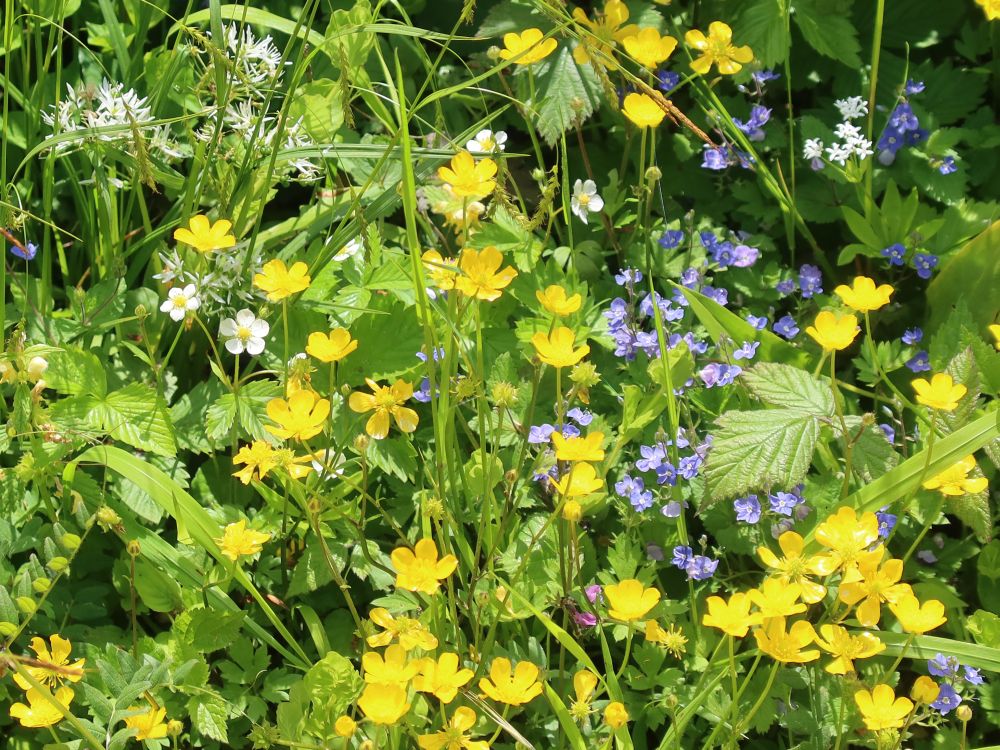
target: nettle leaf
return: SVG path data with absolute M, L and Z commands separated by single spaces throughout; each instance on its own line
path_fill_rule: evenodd
M 792 409 L 815 416 L 832 416 L 834 412 L 834 403 L 829 380 L 814 377 L 809 373 L 792 366 L 775 363 L 759 363 L 742 374 L 741 379 L 750 392 L 762 401 L 770 405 Z
M 536 125 L 539 133 L 549 146 L 554 145 L 563 133 L 576 122 L 583 123 L 595 110 L 602 100 L 602 90 L 597 77 L 590 65 L 577 65 L 568 46 L 563 45 L 545 61 L 536 81 L 536 103 L 532 103 L 537 112 Z
M 949 499 L 948 507 L 955 516 L 972 529 L 979 541 L 984 543 L 990 541 L 992 537 L 991 511 L 988 490 L 979 493 L 964 495 L 960 497 Z
M 702 509 L 709 507 L 716 502 L 746 494 L 749 490 L 771 487 L 791 487 L 803 479 L 809 467 L 820 429 L 820 423 L 817 418 L 797 409 L 782 408 L 757 411 L 729 411 L 716 420 L 717 429 L 712 448 L 706 461 L 706 496 Z
M 227 723 L 228 709 L 225 701 L 219 696 L 210 692 L 201 691 L 188 701 L 187 708 L 194 729 L 207 737 L 228 744 Z
M 857 31 L 843 10 L 824 0 L 797 0 L 793 17 L 806 42 L 819 54 L 839 61 L 852 68 L 861 68 L 860 45 Z
M 886 473 L 897 466 L 900 458 L 880 428 L 874 424 L 865 424 L 861 417 L 850 415 L 844 417 L 850 439 L 854 441 L 851 456 L 852 469 L 863 482 L 870 482 Z
M 140 383 L 132 383 L 103 397 L 90 394 L 84 394 L 63 399 L 52 406 L 51 415 L 54 421 L 74 431 L 92 431 L 105 432 L 111 437 L 136 448 L 166 456 L 176 455 L 174 433 L 165 401 L 155 390 Z
M 770 68 L 785 60 L 789 52 L 791 40 L 785 21 L 782 5 L 778 0 L 752 0 L 744 4 L 734 25 L 734 37 L 742 43 L 750 46 L 763 67 Z

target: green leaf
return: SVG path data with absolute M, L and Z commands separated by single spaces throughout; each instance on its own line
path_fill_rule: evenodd
M 816 418 L 794 409 L 773 409 L 757 411 L 730 411 L 720 416 L 716 421 L 718 429 L 706 462 L 707 499 L 703 509 L 718 501 L 742 495 L 753 489 L 788 488 L 802 480 L 808 470 L 820 429 L 820 423 Z
M 562 134 L 576 123 L 582 123 L 593 113 L 601 101 L 602 90 L 591 65 L 578 66 L 574 60 L 569 45 L 562 44 L 543 64 L 542 70 L 537 76 L 536 87 L 537 111 L 536 126 L 539 133 L 549 146 L 553 146 Z
M 164 613 L 173 612 L 184 606 L 180 588 L 173 578 L 161 571 L 141 557 L 136 559 L 135 576 L 134 580 L 136 591 L 140 599 L 151 611 Z
M 783 364 L 763 362 L 743 372 L 741 380 L 751 393 L 768 405 L 788 408 L 817 417 L 834 415 L 834 403 L 829 380 L 817 378 L 798 368 Z
M 202 653 L 209 653 L 225 648 L 234 642 L 240 633 L 246 613 L 242 612 L 220 612 L 214 609 L 204 608 L 198 608 L 188 612 L 190 621 L 183 638 L 196 650 Z
M 760 359 L 772 362 L 780 362 L 804 368 L 810 367 L 812 358 L 806 351 L 793 346 L 769 331 L 758 331 L 745 320 L 714 301 L 695 291 L 675 283 L 669 282 L 686 297 L 693 312 L 717 344 L 724 339 L 740 342 L 747 341 L 760 341 L 758 355 Z
M 237 394 L 231 392 L 223 394 L 208 410 L 206 417 L 206 433 L 211 440 L 222 440 L 230 434 L 235 420 L 246 435 L 255 440 L 274 440 L 273 436 L 265 429 L 266 404 L 272 399 L 281 396 L 280 384 L 269 380 L 254 380 L 242 386 Z
M 874 227 L 859 213 L 847 206 L 843 206 L 841 210 L 848 227 L 858 240 L 868 248 L 872 257 L 878 257 L 881 250 L 889 244 L 880 233 L 878 228 Z
M 586 745 L 582 733 L 570 714 L 562 700 L 549 683 L 545 681 L 544 686 L 545 695 L 555 713 L 563 734 L 563 738 L 567 740 L 572 750 L 586 750 Z
M 293 20 L 282 17 L 258 8 L 237 4 L 218 6 L 218 10 L 223 20 L 264 27 L 289 35 L 296 34 L 301 38 L 306 40 L 315 47 L 323 47 L 325 40 L 323 35 L 309 28 L 308 24 L 300 24 Z M 171 28 L 170 33 L 178 31 L 185 25 L 197 25 L 209 22 L 212 9 L 203 9 L 187 15 L 184 19 L 184 24 L 178 22 Z
M 1000 305 L 1000 221 L 996 221 L 985 231 L 965 244 L 958 252 L 949 257 L 929 286 L 927 295 L 931 310 L 930 330 L 935 330 L 943 323 L 959 300 L 975 301 L 970 306 L 971 315 L 981 334 L 986 335 L 986 327 L 991 323 Z
M 948 508 L 954 515 L 971 528 L 980 542 L 988 542 L 992 537 L 992 518 L 988 490 L 979 493 L 963 495 L 950 500 Z
M 995 649 L 1000 647 L 1000 616 L 979 608 L 966 622 L 967 627 L 978 643 Z
M 992 541 L 981 550 L 977 558 L 977 569 L 980 576 L 983 576 L 993 581 L 1000 579 L 1000 541 Z
M 50 412 L 55 422 L 66 425 L 71 430 L 95 430 L 105 432 L 112 437 L 140 450 L 150 451 L 165 456 L 172 456 L 176 454 L 174 435 L 166 404 L 156 391 L 140 383 L 133 383 L 102 398 L 91 394 L 72 396 L 54 404 Z
M 929 660 L 939 653 L 957 658 L 961 663 L 987 670 L 995 673 L 1000 672 L 1000 649 L 980 644 L 974 644 L 940 637 L 921 635 L 914 638 L 908 648 L 905 647 L 911 636 L 903 633 L 898 633 L 882 630 L 877 634 L 887 647 L 881 655 L 891 657 L 899 656 L 905 652 L 907 658 L 914 660 Z
M 627 442 L 635 438 L 641 431 L 661 414 L 668 404 L 668 395 L 661 389 L 651 394 L 645 394 L 639 386 L 627 384 L 624 388 L 623 412 L 620 430 L 621 439 Z
M 860 49 L 857 31 L 849 20 L 849 8 L 834 8 L 832 3 L 822 0 L 797 0 L 793 17 L 806 42 L 819 54 L 839 61 L 851 68 L 856 69 L 861 68 Z
M 45 372 L 45 380 L 48 387 L 60 393 L 71 395 L 88 393 L 102 398 L 107 392 L 106 374 L 100 359 L 91 352 L 74 347 L 70 347 L 60 351 L 52 352 L 47 358 L 49 365 Z
M 785 14 L 782 10 L 782 3 L 777 0 L 752 0 L 741 4 L 739 15 L 733 25 L 735 38 L 742 44 L 749 45 L 764 68 L 771 68 L 784 61 L 788 55 L 791 41 L 786 22 Z
M 880 428 L 874 424 L 864 424 L 861 417 L 849 415 L 844 417 L 848 430 L 849 438 L 855 442 L 851 454 L 851 463 L 853 471 L 864 482 L 870 482 L 891 470 L 899 463 L 899 457 Z
M 288 106 L 289 122 L 295 122 L 301 118 L 305 130 L 316 143 L 331 143 L 344 121 L 344 104 L 340 86 L 335 81 L 328 79 L 318 79 L 300 86 L 293 95 Z
M 327 654 L 308 671 L 302 683 L 311 698 L 311 710 L 308 714 L 305 725 L 306 729 L 322 737 L 332 738 L 333 725 L 337 718 L 344 713 L 361 692 L 364 683 L 348 658 L 332 650 Z
M 193 697 L 188 701 L 187 708 L 194 729 L 207 737 L 228 744 L 227 723 L 228 710 L 226 702 L 219 696 L 211 692 L 199 692 L 199 694 Z

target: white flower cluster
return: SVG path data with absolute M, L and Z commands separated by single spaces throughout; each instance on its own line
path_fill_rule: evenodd
M 67 87 L 67 97 L 53 106 L 52 110 L 41 114 L 43 121 L 53 128 L 53 135 L 100 129 L 105 132 L 80 132 L 80 138 L 56 143 L 53 148 L 58 153 L 68 152 L 84 141 L 111 144 L 122 146 L 132 153 L 136 152 L 135 139 L 139 130 L 152 130 L 144 135 L 148 148 L 160 152 L 165 159 L 179 158 L 184 155 L 179 145 L 171 139 L 168 126 L 149 126 L 155 119 L 145 97 L 141 97 L 132 89 L 126 90 L 124 84 L 104 80 L 96 88 L 92 86 Z
M 167 286 L 182 286 L 192 285 L 196 287 L 203 302 L 207 302 L 211 313 L 220 310 L 232 310 L 248 304 L 258 304 L 264 297 L 255 287 L 247 288 L 245 282 L 244 263 L 249 274 L 259 271 L 263 263 L 263 256 L 257 250 L 248 261 L 244 252 L 220 252 L 203 255 L 199 263 L 199 271 L 193 271 L 186 268 L 178 251 L 175 247 L 172 251 L 159 253 L 161 271 L 152 277 Z
M 872 141 L 864 137 L 861 129 L 850 121 L 865 117 L 869 112 L 867 103 L 860 95 L 834 101 L 834 105 L 843 119 L 834 130 L 836 136 L 839 140 L 824 148 L 824 143 L 820 138 L 806 139 L 803 148 L 803 158 L 810 160 L 813 170 L 821 170 L 824 165 L 823 156 L 825 152 L 828 161 L 845 166 L 848 159 L 854 156 L 860 161 L 873 155 Z
M 266 109 L 269 102 L 268 93 L 279 86 L 283 75 L 282 54 L 269 35 L 258 40 L 251 29 L 234 23 L 224 27 L 225 45 L 221 51 L 227 59 L 225 74 L 228 87 L 223 118 L 224 130 L 217 134 L 215 117 L 209 117 L 193 134 L 204 143 L 220 137 L 235 136 L 236 145 L 250 146 L 258 159 L 267 156 L 276 148 L 281 152 L 313 147 L 315 143 L 305 130 L 301 119 L 285 122 L 279 132 L 279 121 Z M 310 159 L 298 156 L 277 161 L 277 177 L 282 178 L 292 177 L 307 182 L 319 179 L 323 173 L 320 166 Z M 211 75 L 215 62 L 210 62 L 206 67 L 206 75 Z

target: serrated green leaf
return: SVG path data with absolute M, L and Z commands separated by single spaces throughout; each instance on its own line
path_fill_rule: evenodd
M 220 612 L 214 609 L 200 608 L 189 611 L 190 621 L 185 633 L 185 640 L 197 651 L 203 653 L 210 653 L 228 646 L 236 640 L 240 633 L 246 614 L 245 612 Z
M 715 420 L 718 428 L 706 462 L 707 493 L 703 509 L 718 501 L 742 495 L 754 489 L 789 488 L 801 481 L 808 470 L 820 428 L 819 420 L 798 410 L 786 409 L 771 409 L 756 411 L 729 411 Z
M 778 363 L 770 363 L 762 362 L 743 372 L 741 379 L 744 385 L 759 399 L 769 405 L 788 408 L 818 417 L 823 416 L 832 416 L 834 412 L 834 402 L 829 380 L 818 378 L 798 368 Z
M 228 743 L 227 724 L 227 718 L 228 712 L 226 703 L 219 695 L 200 693 L 188 701 L 187 708 L 194 729 L 207 737 L 224 743 Z
M 764 68 L 771 68 L 784 61 L 788 54 L 791 41 L 781 3 L 777 0 L 752 0 L 742 4 L 737 20 L 733 24 L 735 37 L 743 44 L 749 45 Z
M 91 352 L 76 348 L 68 348 L 64 350 L 51 353 L 47 358 L 49 365 L 45 372 L 45 380 L 48 387 L 60 393 L 74 395 L 88 393 L 102 398 L 106 393 L 107 388 L 105 371 L 100 359 Z
M 564 132 L 576 123 L 582 123 L 592 114 L 601 101 L 601 87 L 591 66 L 587 65 L 578 66 L 573 59 L 571 51 L 567 45 L 561 45 L 545 62 L 545 66 L 538 75 L 536 83 L 537 112 L 536 125 L 539 133 L 549 146 L 553 146 Z
M 857 31 L 849 20 L 849 16 L 841 12 L 829 12 L 822 0 L 797 0 L 795 7 L 796 11 L 793 15 L 795 22 L 808 44 L 819 54 L 839 61 L 851 68 L 857 69 L 861 67 L 860 48 Z
M 899 457 L 880 428 L 873 424 L 864 425 L 861 417 L 850 415 L 843 417 L 848 429 L 849 439 L 854 440 L 851 455 L 851 463 L 853 471 L 864 482 L 870 482 L 888 472 L 898 464 Z

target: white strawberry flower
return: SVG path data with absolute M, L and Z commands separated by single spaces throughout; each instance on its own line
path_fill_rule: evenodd
M 265 320 L 257 318 L 251 310 L 243 309 L 237 312 L 235 318 L 224 318 L 220 324 L 220 334 L 225 340 L 225 349 L 236 356 L 245 352 L 252 356 L 256 356 L 262 353 L 265 347 L 265 338 L 269 331 L 269 325 Z
M 508 137 L 504 131 L 498 131 L 494 132 L 488 129 L 485 129 L 478 132 L 475 137 L 467 142 L 466 146 L 466 150 L 472 153 L 495 153 L 504 151 L 506 142 Z
M 575 182 L 571 202 L 571 211 L 586 224 L 588 220 L 589 213 L 598 213 L 604 208 L 604 201 L 598 193 L 596 183 L 592 180 L 583 181 L 578 178 Z
M 169 290 L 168 297 L 161 305 L 160 310 L 169 314 L 173 321 L 178 322 L 185 318 L 187 312 L 196 310 L 200 306 L 200 301 L 197 296 L 197 290 L 194 284 L 188 284 L 183 287 L 174 287 Z

